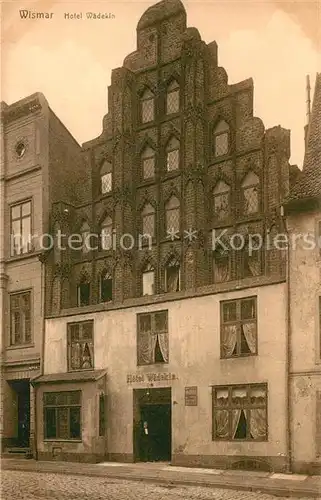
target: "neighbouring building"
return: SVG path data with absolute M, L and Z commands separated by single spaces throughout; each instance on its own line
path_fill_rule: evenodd
M 253 115 L 253 83 L 251 79 L 230 85 L 225 69 L 218 65 L 217 43 L 205 44 L 196 28 L 187 27 L 185 10 L 180 0 L 165 0 L 147 9 L 137 25 L 137 50 L 126 57 L 122 67 L 113 70 L 108 94 L 109 112 L 104 118 L 102 135 L 82 145 L 91 178 L 90 194 L 77 203 L 53 203 L 51 213 L 51 234 L 81 235 L 81 249 L 56 247 L 46 258 L 46 310 L 43 372 L 33 380 L 37 403 L 37 455 L 39 459 L 95 461 L 107 459 L 120 461 L 169 460 L 174 464 L 219 467 L 255 467 L 270 470 L 287 470 L 289 465 L 288 420 L 288 344 L 285 253 L 273 247 L 256 245 L 260 235 L 264 241 L 283 229 L 280 204 L 290 191 L 290 132 L 278 126 L 266 130 L 261 120 Z M 258 235 L 252 252 L 251 245 L 253 233 Z M 220 233 L 222 244 L 214 242 Z
M 49 107 L 48 103 L 41 93 L 37 93 L 12 104 L 1 103 L 1 196 L 0 266 L 1 342 L 1 431 L 2 451 L 15 452 L 23 452 L 34 449 L 34 407 L 33 388 L 30 384 L 30 379 L 41 372 L 42 340 L 44 325 L 44 283 L 45 275 L 43 259 L 44 254 L 43 247 L 47 247 L 50 243 L 44 236 L 49 230 L 49 208 L 54 201 L 61 199 L 77 202 L 78 193 L 83 200 L 86 172 L 83 165 L 80 147 Z M 75 190 L 71 190 L 69 181 L 76 173 L 77 178 L 74 182 Z M 79 182 L 78 190 L 75 182 Z
M 321 73 L 316 78 L 313 104 L 306 137 L 306 149 L 303 170 L 284 205 L 289 236 L 291 243 L 289 253 L 289 268 L 288 275 L 290 322 L 290 377 L 291 417 L 292 467 L 296 472 L 321 473 Z

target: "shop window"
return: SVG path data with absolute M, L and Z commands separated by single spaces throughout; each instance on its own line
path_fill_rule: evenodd
M 137 365 L 147 365 L 157 363 L 168 363 L 169 354 L 168 331 L 168 311 L 156 311 L 158 312 L 137 315 Z
M 93 329 L 93 321 L 83 321 L 85 322 L 71 323 L 67 325 L 68 345 L 68 370 L 70 371 L 77 370 L 94 369 L 94 352 Z
M 254 355 L 257 354 L 257 317 L 256 298 L 253 297 L 236 300 L 221 302 L 221 357 L 225 358 Z
M 44 419 L 44 438 L 58 440 L 81 439 L 81 391 L 65 391 L 61 392 L 45 392 L 43 395 Z
M 179 112 L 180 104 L 180 91 L 178 82 L 174 80 L 168 85 L 167 89 L 166 100 L 166 114 L 178 113 Z
M 255 214 L 259 212 L 259 179 L 257 175 L 253 172 L 249 172 L 244 179 L 241 186 L 242 190 L 243 204 L 243 215 L 250 215 Z
M 219 157 L 227 155 L 229 151 L 229 125 L 222 119 L 216 126 L 213 132 L 213 140 L 214 156 Z
M 32 222 L 31 201 L 25 201 L 27 202 L 20 203 L 10 207 L 10 215 L 11 237 L 11 256 L 15 256 L 24 254 L 28 253 L 32 251 Z
M 222 440 L 233 441 L 231 440 L 263 441 L 267 441 L 267 388 L 266 384 L 249 384 L 251 385 L 217 386 L 212 388 L 213 414 L 213 440 Z
M 25 292 L 10 294 L 10 345 L 16 345 L 27 344 L 31 342 L 31 294 L 30 290 Z

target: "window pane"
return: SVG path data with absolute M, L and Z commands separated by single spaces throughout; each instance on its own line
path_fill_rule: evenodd
M 112 173 L 110 172 L 111 173 L 107 173 L 101 176 L 101 190 L 102 194 L 104 194 L 111 191 L 112 189 Z
M 166 291 L 169 292 L 176 292 L 180 290 L 180 270 L 179 266 L 167 266 L 166 271 Z
M 155 326 L 156 330 L 158 333 L 163 332 L 167 332 L 168 330 L 168 315 L 167 311 L 161 311 L 163 312 L 159 312 L 155 313 Z
M 180 213 L 179 209 L 171 209 L 166 211 L 166 229 L 168 232 L 171 231 L 175 231 L 179 232 L 180 226 Z
M 154 275 L 154 271 L 143 272 L 143 295 L 153 295 L 154 293 L 154 279 L 155 279 Z
M 106 226 L 102 227 L 101 232 L 101 248 L 104 250 L 110 250 L 112 247 L 112 225 L 108 226 Z
M 143 175 L 144 179 L 153 178 L 155 174 L 155 161 L 154 157 L 149 158 L 143 159 Z
M 151 330 L 151 315 L 149 314 L 147 315 L 140 315 L 139 318 L 139 328 L 140 332 L 150 332 Z
M 17 220 L 12 222 L 11 231 L 12 229 L 11 240 L 11 255 L 18 255 L 21 253 L 22 249 L 22 245 L 21 224 L 21 220 Z
M 69 437 L 69 431 L 68 412 L 68 408 L 63 407 L 61 408 L 57 408 L 57 437 L 61 438 L 62 439 L 68 439 Z
M 81 323 L 82 331 L 82 339 L 92 339 L 93 333 L 93 323 L 91 322 Z
M 57 434 L 56 423 L 56 409 L 54 408 L 45 408 L 44 412 L 44 416 L 45 422 L 44 421 L 45 434 L 45 438 L 49 439 L 54 438 L 56 438 Z
M 151 237 L 154 237 L 154 214 L 152 213 L 153 214 L 145 215 L 143 217 L 143 234 L 146 234 Z
M 89 305 L 90 301 L 90 284 L 88 283 L 84 283 L 80 285 L 79 284 L 78 291 L 79 297 L 79 301 L 78 305 L 81 306 Z
M 101 301 L 104 302 L 111 301 L 112 299 L 112 288 L 113 290 L 112 283 L 112 279 L 110 278 L 104 278 L 104 276 L 101 280 Z
M 236 301 L 232 302 L 223 303 L 223 321 L 226 322 L 232 321 L 236 321 L 237 317 L 237 306 Z
M 221 410 L 215 409 L 215 437 L 221 439 L 228 438 L 229 436 L 229 414 L 228 410 Z
M 256 300 L 252 299 L 241 300 L 241 319 L 245 320 L 248 319 L 255 319 L 256 314 L 255 313 L 255 301 Z
M 228 145 L 229 147 L 228 140 L 228 133 L 225 132 L 215 136 L 215 156 L 218 157 L 224 155 L 228 153 Z
M 228 406 L 229 401 L 228 398 L 228 389 L 216 389 L 215 392 L 215 402 L 216 406 Z
M 230 277 L 230 268 L 229 264 L 230 260 L 229 261 L 229 256 L 219 257 L 215 254 L 214 263 L 214 282 L 216 283 L 220 283 L 224 282 L 229 281 Z
M 17 205 L 13 207 L 11 207 L 11 217 L 12 221 L 14 219 L 20 218 L 21 214 L 21 205 Z
M 225 193 L 223 194 L 215 195 L 214 198 L 214 213 L 218 220 L 223 220 L 229 216 L 229 211 L 230 207 L 229 202 L 229 193 Z
M 142 123 L 146 123 L 154 120 L 154 99 L 152 98 L 153 99 L 142 100 L 141 103 L 141 115 Z
M 81 435 L 81 423 L 80 412 L 80 408 L 75 408 L 71 407 L 69 410 L 69 418 L 70 434 L 70 438 L 75 439 L 79 439 Z
M 246 387 L 234 387 L 232 390 L 232 404 L 238 406 L 244 406 L 245 403 L 246 405 L 247 399 L 247 391 Z
M 173 171 L 178 169 L 179 167 L 179 149 L 175 149 L 177 150 L 169 151 L 167 154 L 167 171 Z
M 31 217 L 27 217 L 22 219 L 22 252 L 25 253 L 29 252 L 31 248 Z
M 31 214 L 31 202 L 27 202 L 27 203 L 22 204 L 22 216 L 25 216 Z
M 257 187 L 253 186 L 255 187 L 251 187 L 244 189 L 244 213 L 246 214 L 250 214 L 258 212 L 258 191 Z
M 171 91 L 167 93 L 167 101 L 166 106 L 167 110 L 167 114 L 180 112 L 179 111 L 179 89 L 173 91 Z

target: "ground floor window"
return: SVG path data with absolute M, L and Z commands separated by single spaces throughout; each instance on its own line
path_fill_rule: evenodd
M 45 439 L 81 439 L 81 391 L 64 391 L 62 392 L 48 392 L 43 394 L 44 418 L 44 435 Z
M 267 440 L 267 388 L 266 384 L 252 384 L 248 385 L 218 386 L 212 388 L 213 406 L 213 440 L 251 440 L 262 441 Z

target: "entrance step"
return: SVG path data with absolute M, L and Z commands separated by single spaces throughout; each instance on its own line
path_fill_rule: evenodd
M 2 458 L 29 458 L 32 456 L 31 449 L 26 447 L 27 448 L 17 447 L 9 447 L 11 448 L 6 448 L 2 454 Z

